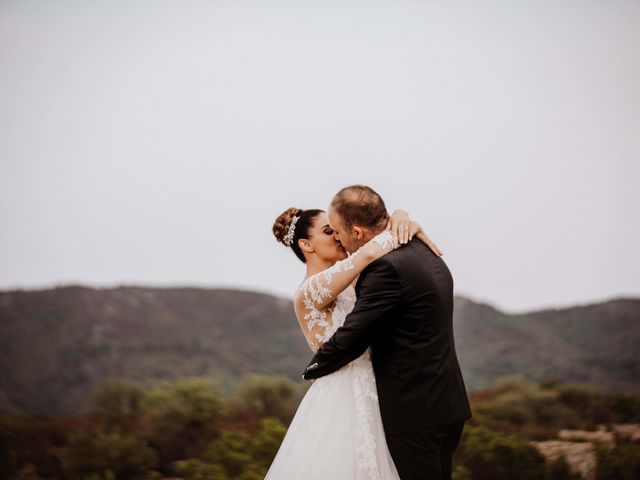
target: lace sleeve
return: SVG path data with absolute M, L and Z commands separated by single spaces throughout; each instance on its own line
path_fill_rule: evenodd
M 351 284 L 364 268 L 377 259 L 399 246 L 394 236 L 386 230 L 377 235 L 351 255 L 345 259 L 337 262 L 332 266 L 305 279 L 298 288 L 295 298 L 295 304 L 296 314 L 309 344 L 314 351 L 320 347 L 332 325 L 331 318 L 334 302 L 338 295 Z

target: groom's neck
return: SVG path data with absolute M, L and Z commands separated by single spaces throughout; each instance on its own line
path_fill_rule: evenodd
M 385 230 L 386 226 L 386 223 L 385 225 L 374 227 L 370 229 L 363 230 L 363 236 L 360 243 L 363 245 L 380 233 L 381 233 Z
M 380 222 L 378 225 L 373 227 L 367 231 L 369 235 L 369 238 L 367 238 L 367 241 L 385 230 L 387 225 L 387 220 L 383 221 L 385 222 Z

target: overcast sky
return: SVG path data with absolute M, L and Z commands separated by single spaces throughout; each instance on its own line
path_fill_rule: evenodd
M 302 264 L 270 232 L 274 220 L 286 207 L 325 208 L 337 189 L 352 183 L 367 183 L 382 194 L 389 208 L 406 208 L 441 248 L 454 278 L 456 292 L 512 312 L 640 295 L 640 3 L 636 1 L 499 1 L 487 2 L 363 1 L 44 1 L 1 1 L 0 6 L 0 289 L 33 289 L 75 283 L 104 287 L 120 285 L 239 287 L 290 296 L 305 272 Z

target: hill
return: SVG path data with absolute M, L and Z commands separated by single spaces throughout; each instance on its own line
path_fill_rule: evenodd
M 484 388 L 501 376 L 518 373 L 532 380 L 558 379 L 566 382 L 588 384 L 605 391 L 636 393 L 640 391 L 640 299 L 615 299 L 605 302 L 560 309 L 547 309 L 515 315 L 508 315 L 485 304 L 475 303 L 457 296 L 455 306 L 455 328 L 457 348 L 465 377 L 472 388 Z
M 98 289 L 72 285 L 46 290 L 17 290 L 0 292 L 0 410 L 46 413 L 73 413 L 89 409 L 91 392 L 108 377 L 128 378 L 149 385 L 161 380 L 187 376 L 215 376 L 221 378 L 225 389 L 230 390 L 248 372 L 287 376 L 297 381 L 311 354 L 302 336 L 290 301 L 269 295 L 239 290 L 195 288 L 151 288 L 128 286 Z M 510 315 L 463 297 L 456 297 L 454 318 L 458 353 L 469 389 L 486 387 L 503 374 L 520 373 L 533 380 L 556 378 L 563 381 L 587 383 L 612 391 L 639 391 L 640 299 L 618 299 L 591 305 Z

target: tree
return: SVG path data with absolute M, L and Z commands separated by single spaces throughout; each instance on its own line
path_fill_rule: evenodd
M 261 421 L 259 429 L 253 437 L 252 442 L 252 450 L 253 456 L 257 464 L 266 471 L 271 464 L 282 442 L 286 433 L 286 429 L 282 423 L 276 418 L 266 418 Z
M 17 468 L 16 455 L 12 447 L 15 440 L 14 435 L 7 429 L 5 429 L 0 426 L 0 478 L 12 478 Z
M 199 378 L 195 377 L 179 379 L 174 382 L 163 382 L 155 387 L 145 399 L 145 408 L 155 413 L 160 417 L 168 418 L 172 422 L 180 423 L 190 428 L 199 428 L 217 420 L 223 413 L 223 405 L 218 382 L 208 378 Z
M 93 403 L 97 410 L 111 418 L 115 418 L 126 415 L 139 415 L 141 407 L 145 393 L 144 387 L 135 382 L 127 381 L 122 379 L 112 378 L 105 381 L 93 394 Z
M 118 433 L 96 434 L 83 432 L 76 434 L 72 434 L 69 439 L 69 445 L 64 450 L 61 458 L 65 472 L 71 479 L 84 479 L 90 476 L 99 479 L 117 478 L 119 480 L 134 479 L 143 477 L 156 465 L 157 459 L 155 452 L 147 446 L 145 442 L 131 435 L 122 435 Z
M 474 480 L 510 480 L 516 478 L 520 480 L 538 480 L 545 477 L 545 460 L 538 450 L 525 439 L 512 435 L 504 435 L 493 431 L 483 426 L 475 427 L 469 426 L 465 430 L 461 444 L 460 453 L 461 463 L 471 470 Z
M 288 426 L 299 403 L 299 399 L 297 393 L 297 385 L 287 378 L 281 377 L 275 378 L 257 374 L 249 374 L 245 378 L 238 390 L 236 394 L 236 401 L 241 404 L 254 410 L 262 417 L 275 417 Z
M 560 455 L 557 459 L 547 462 L 546 471 L 546 480 L 581 480 L 581 475 L 572 473 L 565 457 Z
M 182 479 L 189 480 L 230 480 L 221 466 L 216 464 L 209 464 L 197 458 L 191 458 L 191 459 L 176 461 L 173 465 L 175 471 Z
M 164 382 L 158 385 L 145 397 L 144 408 L 151 416 L 151 423 L 147 432 L 148 441 L 158 450 L 163 464 L 193 456 L 199 448 L 199 443 L 207 440 L 206 432 L 212 432 L 214 423 L 225 414 L 225 405 L 220 394 L 218 382 L 208 378 L 186 378 L 171 382 Z
M 248 469 L 253 469 L 258 466 L 254 464 L 252 453 L 251 436 L 246 432 L 235 430 L 230 430 L 223 433 L 219 439 L 213 443 L 211 447 L 203 454 L 203 459 L 209 463 L 220 465 L 224 470 L 226 474 L 229 478 L 236 478 Z
M 599 445 L 596 449 L 597 461 L 597 469 L 596 480 L 636 480 L 640 479 L 640 444 L 632 440 L 619 438 L 617 444 L 613 449 L 609 450 L 604 447 Z
M 472 480 L 472 478 L 471 473 L 469 469 L 462 465 L 457 465 L 452 473 L 452 480 Z
M 229 478 L 246 480 L 263 479 L 286 433 L 286 428 L 277 418 L 266 418 L 261 421 L 259 429 L 252 435 L 246 432 L 238 430 L 230 430 L 223 433 L 207 450 L 203 456 L 204 460 L 212 464 L 221 466 Z

